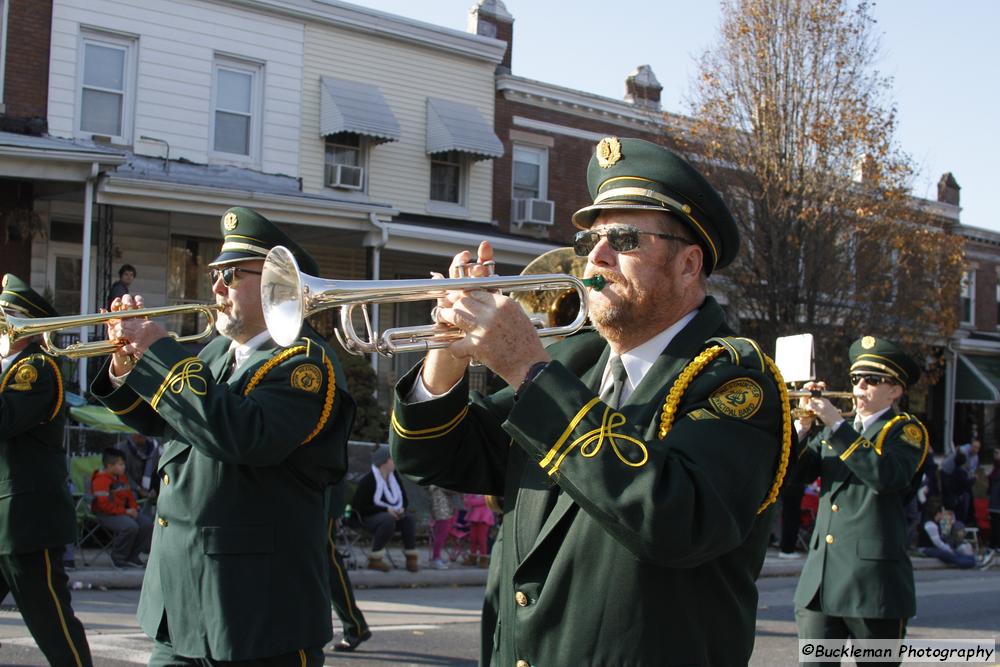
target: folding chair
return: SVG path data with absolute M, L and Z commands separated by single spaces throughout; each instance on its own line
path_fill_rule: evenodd
M 90 566 L 103 554 L 107 554 L 110 559 L 114 538 L 114 534 L 102 525 L 92 510 L 93 495 L 91 487 L 92 473 L 101 467 L 101 455 L 70 458 L 70 480 L 75 490 L 73 495 L 76 501 L 77 531 L 77 539 L 75 545 L 83 565 Z M 91 549 L 91 556 L 88 558 L 84 545 Z
M 462 509 L 457 511 L 455 519 L 450 529 L 444 545 L 444 550 L 451 562 L 464 562 L 468 554 L 469 545 L 468 541 L 469 523 L 466 519 L 466 510 Z

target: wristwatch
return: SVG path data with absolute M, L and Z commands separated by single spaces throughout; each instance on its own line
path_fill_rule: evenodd
M 546 368 L 549 362 L 545 361 L 540 361 L 532 365 L 527 372 L 522 382 L 515 392 L 514 396 L 514 400 L 517 401 L 523 391 L 534 379 L 540 372 Z

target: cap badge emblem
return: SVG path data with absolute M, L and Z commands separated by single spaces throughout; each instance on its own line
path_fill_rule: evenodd
M 603 168 L 609 168 L 614 165 L 622 159 L 621 144 L 617 137 L 606 137 L 599 142 L 596 149 L 596 155 L 599 165 Z
M 238 224 L 238 220 L 237 215 L 233 212 L 227 212 L 223 219 L 223 226 L 226 231 L 230 231 L 235 230 Z
M 861 341 L 861 345 L 863 349 L 869 350 L 875 347 L 876 342 L 874 337 L 870 336 L 864 336 Z

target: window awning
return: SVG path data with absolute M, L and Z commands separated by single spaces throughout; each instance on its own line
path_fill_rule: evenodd
M 320 123 L 320 134 L 324 137 L 334 134 L 346 132 L 370 137 L 378 143 L 399 140 L 401 136 L 400 125 L 379 88 L 371 84 L 323 76 L 321 80 Z
M 474 106 L 438 98 L 427 98 L 427 124 L 426 153 L 433 154 L 454 151 L 469 153 L 477 160 L 499 158 L 504 154 L 503 145 L 481 113 Z
M 955 402 L 991 404 L 1000 403 L 1000 356 L 995 356 L 959 354 L 956 372 Z

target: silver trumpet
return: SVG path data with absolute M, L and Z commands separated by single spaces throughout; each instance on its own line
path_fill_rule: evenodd
M 335 307 L 340 307 L 340 326 L 335 334 L 347 352 L 358 355 L 376 352 L 387 357 L 400 352 L 423 351 L 446 347 L 465 335 L 460 329 L 439 324 L 388 329 L 380 334 L 373 330 L 367 308 L 368 304 L 395 303 L 438 299 L 449 291 L 484 289 L 506 293 L 541 290 L 576 290 L 580 299 L 580 307 L 576 317 L 567 325 L 545 327 L 541 318 L 534 319 L 540 336 L 566 336 L 579 330 L 587 320 L 587 287 L 603 288 L 603 279 L 584 280 L 568 274 L 472 277 L 442 279 L 342 280 L 324 279 L 302 273 L 291 251 L 278 245 L 266 257 L 261 278 L 261 293 L 263 313 L 271 337 L 280 345 L 287 346 L 298 338 L 303 321 L 311 315 Z M 358 336 L 353 317 L 355 308 L 360 308 L 365 327 L 364 337 Z

